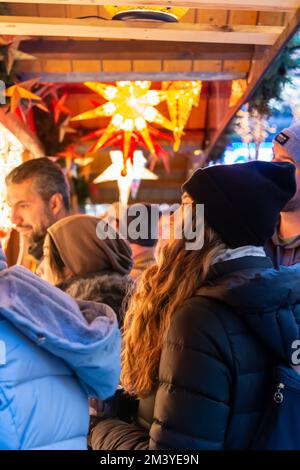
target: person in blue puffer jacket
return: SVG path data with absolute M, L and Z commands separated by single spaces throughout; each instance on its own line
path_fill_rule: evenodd
M 113 395 L 119 382 L 120 364 L 120 335 L 115 314 L 111 308 L 106 305 L 87 301 L 77 302 L 56 288 L 23 267 L 15 266 L 5 270 L 5 259 L 0 247 L 0 438 L 0 450 L 82 450 L 87 449 L 87 436 L 89 424 L 89 411 L 88 396 L 94 396 L 105 399 Z

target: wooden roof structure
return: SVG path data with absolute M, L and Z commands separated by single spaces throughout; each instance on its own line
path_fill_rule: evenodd
M 33 0 L 3 0 L 9 7 L 9 16 L 0 16 L 0 35 L 17 35 L 24 38 L 21 43 L 19 49 L 34 56 L 35 60 L 19 60 L 18 73 L 23 80 L 40 76 L 44 82 L 63 83 L 73 90 L 67 103 L 74 115 L 90 108 L 91 93 L 82 86 L 83 81 L 113 82 L 119 80 L 150 80 L 156 83 L 166 80 L 203 80 L 203 87 L 199 107 L 192 112 L 179 155 L 172 159 L 171 174 L 166 176 L 159 167 L 157 172 L 163 180 L 144 182 L 140 191 L 140 198 L 160 202 L 173 202 L 178 198 L 180 184 L 186 177 L 190 169 L 200 164 L 194 152 L 200 149 L 206 149 L 206 156 L 212 148 L 221 132 L 245 99 L 251 95 L 273 61 L 300 25 L 300 0 L 208 0 L 139 0 L 132 2 L 136 5 L 177 6 L 190 8 L 187 13 L 178 23 L 168 23 L 117 21 L 109 20 L 103 4 L 127 5 L 126 0 L 49 0 L 37 2 Z M 231 80 L 245 78 L 249 84 L 244 96 L 234 108 L 229 108 Z M 84 126 L 89 130 L 98 123 L 85 121 Z M 104 165 L 105 157 L 94 170 L 99 173 Z M 116 193 L 107 195 L 107 200 L 116 195 Z

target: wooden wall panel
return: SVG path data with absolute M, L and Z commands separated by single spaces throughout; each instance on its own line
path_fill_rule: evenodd
M 38 5 L 36 4 L 30 4 L 14 3 L 16 4 L 11 4 L 9 5 L 9 9 L 12 15 L 19 16 L 38 16 L 39 14 L 38 9 Z
M 214 60 L 216 61 L 206 60 L 194 60 L 193 63 L 193 71 L 196 72 L 221 72 L 222 68 L 222 61 Z
M 250 68 L 250 61 L 245 60 L 243 61 L 224 61 L 223 64 L 223 72 L 248 72 Z
M 103 6 L 99 5 L 98 8 L 98 15 L 101 17 L 105 18 L 109 18 L 109 16 L 107 12 L 104 8 Z
M 183 17 L 180 21 L 180 22 L 191 23 L 195 23 L 196 21 L 196 9 L 189 9 L 187 13 Z
M 103 72 L 129 72 L 132 70 L 132 66 L 131 61 L 127 60 L 121 60 L 117 61 L 113 60 L 103 60 L 102 63 L 102 68 Z
M 221 11 L 215 10 L 203 10 L 197 9 L 197 13 L 196 22 L 199 23 L 207 24 L 222 25 L 227 24 L 227 22 L 228 12 L 225 10 Z
M 164 60 L 163 63 L 163 71 L 170 72 L 188 72 L 192 71 L 192 61 L 188 60 L 178 61 L 168 60 Z
M 17 71 L 19 71 L 31 73 L 35 72 L 38 73 L 42 72 L 43 70 L 41 61 L 37 60 L 23 60 L 17 62 Z
M 66 60 L 62 61 L 52 60 L 43 60 L 42 63 L 43 72 L 56 73 L 65 73 L 72 72 L 72 66 L 71 61 Z
M 258 12 L 252 11 L 253 12 L 243 11 L 230 11 L 228 22 L 228 24 L 247 25 L 253 25 L 257 24 Z
M 272 12 L 259 12 L 258 17 L 258 25 L 279 26 L 284 26 L 284 13 Z
M 101 71 L 101 61 L 97 60 L 72 60 L 72 71 L 75 72 L 97 72 Z
M 138 72 L 160 72 L 162 69 L 162 61 L 158 60 L 144 60 L 134 60 L 133 63 L 133 71 Z
M 67 17 L 76 18 L 86 16 L 97 16 L 98 14 L 98 10 L 97 6 L 88 5 L 84 6 L 74 5 L 67 5 L 66 8 Z
M 66 17 L 67 15 L 67 6 L 65 5 L 42 4 L 37 4 L 38 8 L 39 16 L 42 17 L 57 17 L 55 18 L 62 17 Z
M 192 129 L 196 130 L 205 128 L 206 114 L 206 110 L 207 102 L 206 104 L 207 97 L 202 97 L 204 98 L 200 98 L 199 105 L 197 108 L 193 108 L 189 119 L 185 128 L 187 130 Z

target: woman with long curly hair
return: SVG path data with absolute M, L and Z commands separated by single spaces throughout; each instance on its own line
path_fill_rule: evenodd
M 138 412 L 120 420 L 120 415 L 102 420 L 92 431 L 92 445 L 94 449 L 120 450 L 129 449 L 193 449 L 249 449 L 259 427 L 275 362 L 291 363 L 292 342 L 299 339 L 299 316 L 295 312 L 295 305 L 300 303 L 300 265 L 275 271 L 270 259 L 266 257 L 263 247 L 274 231 L 280 212 L 296 190 L 294 165 L 286 163 L 251 162 L 229 166 L 216 166 L 196 171 L 183 186 L 182 208 L 178 212 L 183 214 L 182 220 L 186 224 L 185 205 L 192 207 L 193 216 L 190 223 L 193 234 L 201 221 L 198 216 L 197 204 L 204 204 L 204 228 L 202 249 L 187 249 L 187 231 L 182 228 L 181 237 L 175 236 L 158 250 L 157 263 L 143 274 L 131 298 L 124 325 L 121 382 L 127 394 L 138 400 Z M 178 223 L 173 232 L 178 235 Z

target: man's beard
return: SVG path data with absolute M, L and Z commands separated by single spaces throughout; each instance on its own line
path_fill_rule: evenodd
M 295 212 L 299 210 L 300 210 L 300 190 L 298 191 L 297 189 L 297 192 L 292 199 L 289 200 L 282 210 L 282 212 Z
M 36 244 L 41 242 L 45 237 L 47 233 L 47 229 L 55 222 L 55 219 L 49 209 L 46 206 L 45 211 L 45 216 L 43 221 L 40 227 L 33 231 L 32 235 L 30 237 L 30 242 Z
M 37 232 L 33 232 L 29 240 L 30 242 L 31 243 L 36 244 L 41 242 L 45 237 L 47 233 L 47 229 L 42 229 L 44 230 L 40 230 Z

